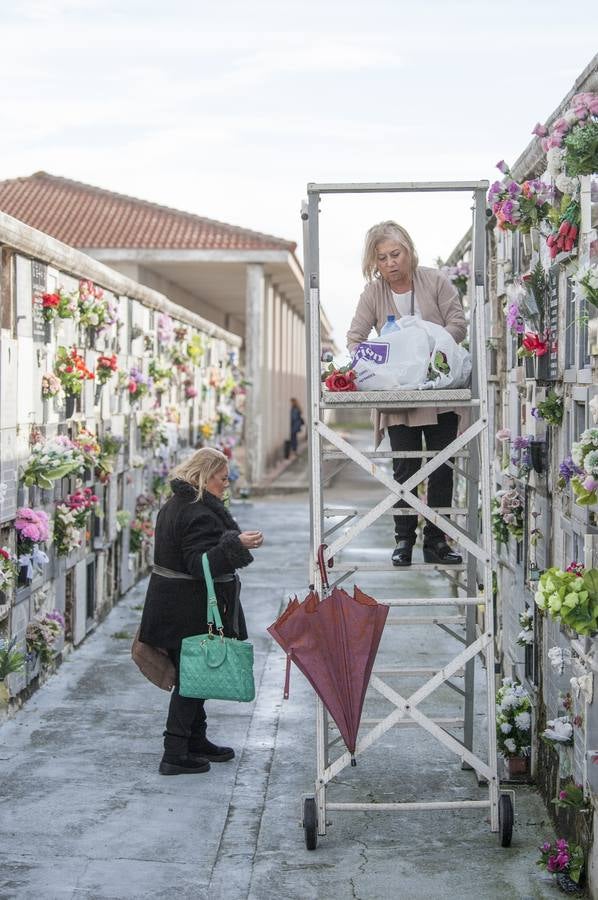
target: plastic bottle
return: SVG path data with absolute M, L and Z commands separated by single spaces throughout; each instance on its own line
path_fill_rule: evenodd
M 389 333 L 395 331 L 399 330 L 395 315 L 388 315 L 387 320 L 380 332 L 381 336 Z

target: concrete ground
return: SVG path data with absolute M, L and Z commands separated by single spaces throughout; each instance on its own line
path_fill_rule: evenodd
M 256 653 L 257 700 L 252 704 L 208 703 L 209 737 L 236 747 L 237 759 L 198 776 L 161 777 L 157 771 L 168 696 L 145 681 L 130 661 L 128 639 L 117 635 L 134 633 L 144 595 L 143 583 L 129 593 L 89 639 L 0 731 L 0 900 L 183 898 L 195 900 L 350 900 L 434 900 L 445 897 L 520 900 L 558 896 L 556 886 L 535 866 L 538 845 L 553 831 L 540 798 L 530 786 L 516 787 L 516 828 L 511 849 L 502 849 L 481 811 L 401 813 L 330 812 L 331 825 L 315 852 L 306 851 L 300 822 L 302 794 L 312 792 L 315 769 L 314 694 L 296 668 L 292 671 L 290 701 L 283 701 L 284 656 L 265 631 L 290 593 L 303 592 L 307 582 L 308 496 L 295 493 L 236 504 L 232 512 L 243 527 L 263 529 L 267 540 L 254 565 L 243 576 L 243 601 Z M 414 727 L 390 731 L 352 768 L 345 769 L 329 791 L 329 800 L 477 799 L 485 796 L 471 772 L 462 772 L 456 759 Z M 455 642 L 442 632 L 416 625 L 386 628 L 378 661 L 434 665 L 455 653 Z M 413 592 L 439 596 L 447 592 L 442 577 L 393 572 L 364 579 L 359 586 L 380 598 Z M 372 505 L 381 493 L 353 467 L 340 474 L 326 497 L 335 504 Z M 386 558 L 392 546 L 391 519 L 384 519 L 362 537 L 370 559 Z M 455 715 L 455 695 L 445 690 L 432 697 L 424 710 Z M 377 716 L 389 709 L 374 699 L 366 701 L 365 717 Z M 476 714 L 482 727 L 485 714 L 481 697 Z M 412 690 L 419 682 L 413 678 L 404 687 Z

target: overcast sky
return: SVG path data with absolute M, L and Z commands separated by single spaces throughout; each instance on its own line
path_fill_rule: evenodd
M 2 179 L 23 176 L 41 170 L 297 241 L 301 258 L 300 204 L 307 182 L 495 179 L 498 159 L 513 162 L 528 143 L 533 125 L 550 114 L 597 51 L 598 6 L 594 0 L 579 0 L 567 6 L 552 0 L 447 2 L 443 0 L 305 0 L 285 3 L 280 0 L 192 0 L 22 0 L 0 9 L 2 86 Z M 362 286 L 360 258 L 363 235 L 371 223 L 392 217 L 410 229 L 424 265 L 449 254 L 468 226 L 470 201 L 465 195 L 376 196 L 322 199 L 322 299 L 341 345 Z

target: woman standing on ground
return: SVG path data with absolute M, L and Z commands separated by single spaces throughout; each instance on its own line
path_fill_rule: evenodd
M 443 326 L 458 344 L 466 337 L 466 323 L 460 298 L 456 290 L 439 270 L 420 266 L 413 242 L 407 230 L 392 220 L 371 227 L 366 236 L 362 264 L 363 273 L 367 283 L 361 296 L 346 339 L 351 353 L 360 342 L 367 340 L 373 326 L 379 334 L 389 315 L 398 317 L 412 315 Z M 441 451 L 456 438 L 460 413 L 451 410 L 421 407 L 382 414 L 379 428 L 388 430 L 392 451 L 421 451 L 424 436 L 427 450 Z M 452 551 L 442 530 L 427 520 L 424 529 L 424 558 L 427 563 L 459 564 L 463 561 L 460 555 Z M 396 547 L 391 559 L 395 566 L 411 565 L 413 547 L 416 537 L 417 515 L 395 516 Z M 431 473 L 428 479 L 427 503 L 431 508 L 452 506 L 453 472 L 449 466 L 443 465 Z M 393 459 L 394 479 L 403 484 L 421 467 L 421 458 Z M 394 506 L 407 507 L 406 501 L 399 500 Z
M 224 506 L 223 497 L 229 485 L 227 457 L 214 448 L 202 448 L 172 471 L 172 495 L 159 512 L 156 524 L 153 574 L 150 578 L 142 618 L 139 639 L 146 644 L 167 649 L 176 669 L 176 683 L 172 692 L 164 736 L 164 754 L 158 771 L 165 775 L 190 774 L 208 771 L 212 762 L 225 762 L 235 757 L 233 748 L 217 746 L 207 739 L 204 700 L 182 697 L 178 690 L 180 649 L 183 638 L 207 632 L 207 592 L 202 569 L 202 555 L 207 554 L 214 582 L 225 636 L 244 640 L 248 637 L 240 598 L 240 582 L 236 570 L 250 564 L 253 560 L 250 550 L 262 546 L 263 537 L 260 531 L 243 532 Z
M 301 408 L 296 398 L 291 398 L 290 421 L 290 449 L 292 453 L 297 454 L 298 444 L 298 435 L 304 424 Z

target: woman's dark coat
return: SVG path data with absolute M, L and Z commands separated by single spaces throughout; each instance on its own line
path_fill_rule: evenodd
M 207 596 L 201 561 L 203 553 L 207 553 L 213 577 L 233 573 L 251 562 L 254 558 L 242 545 L 239 539 L 240 528 L 219 499 L 205 490 L 201 501 L 195 501 L 196 491 L 190 484 L 175 479 L 171 484 L 173 494 L 158 514 L 155 532 L 154 561 L 156 565 L 193 576 L 194 580 L 171 579 L 155 574 L 150 577 L 141 623 L 140 640 L 155 647 L 176 648 L 184 637 L 207 632 Z M 233 625 L 237 585 L 235 581 L 214 584 L 225 635 L 246 640 L 247 632 L 243 611 L 239 602 L 238 617 L 238 633 L 234 632 Z

